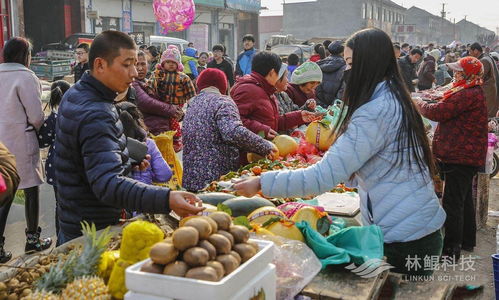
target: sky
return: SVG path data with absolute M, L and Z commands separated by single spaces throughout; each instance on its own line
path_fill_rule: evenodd
M 407 8 L 414 6 L 424 9 L 435 15 L 440 15 L 440 11 L 442 10 L 442 3 L 446 2 L 447 19 L 453 20 L 455 18 L 457 23 L 467 15 L 467 20 L 496 32 L 496 28 L 499 27 L 499 0 L 445 0 L 441 1 L 435 0 L 402 0 L 392 0 L 394 2 Z M 262 7 L 267 7 L 269 10 L 262 10 L 262 15 L 282 15 L 282 4 L 283 0 L 261 0 Z M 285 0 L 286 3 L 299 2 L 307 2 L 307 0 Z

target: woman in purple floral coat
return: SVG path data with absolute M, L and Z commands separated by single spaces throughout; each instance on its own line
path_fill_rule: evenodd
M 239 150 L 256 153 L 265 156 L 276 152 L 275 146 L 244 127 L 240 119 L 238 108 L 232 99 L 226 95 L 227 87 L 227 80 L 225 74 L 217 69 L 205 69 L 197 79 L 197 85 L 201 93 L 191 99 L 183 124 L 184 147 L 183 158 L 183 187 L 190 191 L 196 192 L 206 187 L 210 182 L 231 171 L 237 170 L 239 166 Z

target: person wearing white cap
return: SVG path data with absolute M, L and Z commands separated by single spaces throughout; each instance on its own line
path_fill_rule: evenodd
M 312 62 L 305 62 L 296 69 L 293 73 L 291 77 L 291 82 L 288 86 L 286 92 L 296 105 L 300 106 L 300 107 L 304 105 L 308 99 L 315 99 L 315 90 L 319 85 L 322 81 L 323 75 L 321 68 L 316 63 Z

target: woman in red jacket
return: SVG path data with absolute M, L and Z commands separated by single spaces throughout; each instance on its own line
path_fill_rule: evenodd
M 276 89 L 275 86 L 279 78 L 279 72 L 282 65 L 280 58 L 276 54 L 269 52 L 260 52 L 254 56 L 252 63 L 252 73 L 239 78 L 234 86 L 231 90 L 230 95 L 237 105 L 244 126 L 255 133 L 263 135 L 267 139 L 271 140 L 277 135 L 277 131 L 284 131 L 316 120 L 321 117 L 312 112 L 304 111 L 295 111 L 279 116 L 278 102 L 275 96 Z M 245 163 L 246 155 L 241 155 L 242 163 Z
M 443 99 L 433 105 L 417 99 L 422 115 L 433 121 L 439 122 L 433 140 L 433 151 L 435 156 L 440 163 L 441 175 L 446 184 L 443 195 L 443 207 L 448 216 L 444 225 L 445 236 L 442 256 L 447 256 L 456 261 L 460 258 L 460 250 L 473 251 L 476 241 L 475 209 L 472 197 L 472 180 L 480 168 L 484 166 L 487 149 L 487 108 L 483 92 L 481 88 L 483 67 L 478 59 L 471 57 L 465 57 L 454 63 L 447 64 L 448 67 L 454 71 L 454 81 L 451 89 L 445 92 Z

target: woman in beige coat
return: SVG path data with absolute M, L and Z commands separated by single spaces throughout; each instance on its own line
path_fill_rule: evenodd
M 35 74 L 28 69 L 31 59 L 31 45 L 26 39 L 17 37 L 9 40 L 6 44 L 3 51 L 3 59 L 4 63 L 0 64 L 0 114 L 0 140 L 16 158 L 16 162 L 18 173 L 21 179 L 18 188 L 24 190 L 25 198 L 25 213 L 27 225 L 26 233 L 27 237 L 25 251 L 27 252 L 44 250 L 50 246 L 51 239 L 40 239 L 41 229 L 38 225 L 39 213 L 39 187 L 43 182 L 40 154 L 36 132 L 42 126 L 44 119 L 41 103 L 41 85 Z

